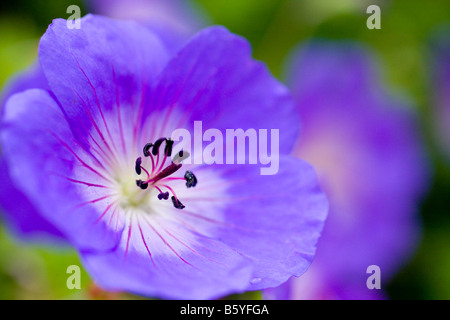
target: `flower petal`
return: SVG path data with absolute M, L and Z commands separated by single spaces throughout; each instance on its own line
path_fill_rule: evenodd
M 215 128 L 225 133 L 225 129 L 280 129 L 280 152 L 290 152 L 294 144 L 299 127 L 299 120 L 296 116 L 290 95 L 287 89 L 271 75 L 265 65 L 252 59 L 249 43 L 241 37 L 232 34 L 223 27 L 210 27 L 198 33 L 168 64 L 162 73 L 156 88 L 156 97 L 152 101 L 152 108 L 147 109 L 161 113 L 158 132 L 157 136 L 163 136 L 168 134 L 164 119 L 171 119 L 173 126 L 171 130 L 179 128 L 191 129 L 195 121 L 202 121 L 204 130 Z
M 90 0 L 89 4 L 93 12 L 116 19 L 124 19 L 138 21 L 154 30 L 159 34 L 165 35 L 162 40 L 174 54 L 178 48 L 190 37 L 198 30 L 206 25 L 206 17 L 200 9 L 191 0 L 98 0 Z
M 112 20 L 101 16 L 87 15 L 80 20 L 81 29 L 68 29 L 65 20 L 55 19 L 39 42 L 39 59 L 51 89 L 59 101 L 77 139 L 87 148 L 89 144 L 89 134 L 95 132 L 94 138 L 103 143 L 102 147 L 116 151 L 121 151 L 119 145 L 125 135 L 132 134 L 126 130 L 135 128 L 144 107 L 142 101 L 149 92 L 150 84 L 166 64 L 167 54 L 160 40 L 148 29 L 134 22 L 128 21 Z
M 311 268 L 299 278 L 292 278 L 282 285 L 276 288 L 271 288 L 263 291 L 264 299 L 273 300 L 359 300 L 383 300 L 387 298 L 381 290 L 371 289 L 367 288 L 365 281 L 362 285 L 357 285 L 345 283 L 345 279 L 338 279 L 342 282 L 337 281 L 334 279 L 328 279 L 323 275 L 315 275 Z
M 36 62 L 26 70 L 10 79 L 2 91 L 0 99 L 0 105 L 2 109 L 8 98 L 14 94 L 29 89 L 36 88 L 48 90 L 48 86 L 47 81 L 40 66 L 38 62 Z
M 252 259 L 254 264 L 253 281 L 250 289 L 257 290 L 264 288 L 277 286 L 287 280 L 291 275 L 300 276 L 309 266 L 314 256 L 317 242 L 321 234 L 323 225 L 328 211 L 328 201 L 319 187 L 315 171 L 309 164 L 301 160 L 281 155 L 280 160 L 280 169 L 278 173 L 270 176 L 260 175 L 258 166 L 253 165 L 236 166 L 223 166 L 223 176 L 231 183 L 228 190 L 230 201 L 226 203 L 224 220 L 229 224 L 243 228 L 222 228 L 217 235 L 225 243 Z
M 184 299 L 197 299 L 216 298 L 226 294 L 277 286 L 293 275 L 301 275 L 311 263 L 327 211 L 327 202 L 323 193 L 319 190 L 314 170 L 304 161 L 282 156 L 279 174 L 271 176 L 263 176 L 259 174 L 260 167 L 254 165 L 232 166 L 202 166 L 194 169 L 199 182 L 197 187 L 177 194 L 186 206 L 184 210 L 176 210 L 170 203 L 162 201 L 160 206 L 165 206 L 160 215 L 150 211 L 146 216 L 130 216 L 127 226 L 129 233 L 123 235 L 121 245 L 114 251 L 103 254 L 81 253 L 87 268 L 101 286 L 107 289 L 126 290 L 150 296 Z
M 26 196 L 23 192 L 16 188 L 10 176 L 8 167 L 2 155 L 0 157 L 0 205 L 2 209 L 2 215 L 8 225 L 13 231 L 15 235 L 23 239 L 35 241 L 40 240 L 58 242 L 63 240 L 63 235 L 53 225 L 43 218 L 36 208 Z M 48 87 L 46 80 L 38 63 L 36 63 L 28 69 L 10 80 L 2 92 L 2 96 L 0 104 L 2 113 L 7 100 L 11 96 L 16 93 L 32 88 L 40 88 L 45 89 Z
M 44 219 L 34 205 L 23 192 L 16 188 L 9 174 L 9 169 L 4 159 L 0 159 L 0 205 L 2 210 L 1 214 L 9 228 L 13 231 L 15 235 L 22 239 L 33 241 L 56 242 L 63 241 L 64 237 L 59 230 L 54 227 L 51 223 Z

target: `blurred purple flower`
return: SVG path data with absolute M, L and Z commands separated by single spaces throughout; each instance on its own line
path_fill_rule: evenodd
M 450 27 L 446 26 L 438 30 L 434 36 L 431 47 L 430 66 L 431 64 L 431 77 L 433 97 L 434 101 L 433 106 L 433 127 L 435 136 L 441 150 L 448 160 L 450 160 L 450 74 L 450 37 L 448 36 L 449 28 Z
M 330 43 L 317 41 L 311 43 L 295 54 L 290 70 L 289 82 L 301 116 L 303 126 L 294 154 L 314 165 L 318 173 L 321 186 L 328 196 L 330 203 L 330 212 L 311 267 L 301 278 L 294 278 L 279 288 L 265 291 L 266 298 L 291 299 L 381 299 L 385 294 L 380 290 L 367 288 L 367 266 L 378 265 L 381 270 L 382 289 L 399 268 L 408 260 L 416 247 L 420 231 L 420 225 L 417 214 L 418 204 L 426 186 L 428 169 L 421 143 L 418 127 L 412 111 L 406 104 L 391 96 L 380 81 L 371 55 L 364 49 L 353 43 Z
M 158 33 L 163 33 L 163 41 L 165 41 L 165 45 L 172 49 L 178 49 L 190 37 L 207 25 L 207 16 L 203 12 L 200 7 L 196 6 L 194 2 L 190 0 L 85 0 L 87 7 L 94 13 L 117 19 L 124 19 L 137 21 L 149 27 L 154 31 Z
M 311 263 L 327 211 L 327 201 L 319 188 L 314 171 L 306 162 L 289 156 L 298 134 L 298 121 L 293 102 L 287 89 L 273 78 L 264 65 L 251 59 L 249 43 L 221 27 L 208 28 L 194 36 L 176 55 L 169 54 L 158 35 L 134 22 L 114 20 L 89 14 L 82 21 L 82 29 L 68 30 L 65 20 L 56 19 L 42 38 L 39 47 L 39 62 L 43 75 L 34 78 L 46 81 L 28 81 L 22 88 L 35 88 L 18 93 L 9 98 L 3 111 L 1 137 L 4 167 L 8 174 L 11 187 L 3 190 L 2 199 L 20 205 L 24 198 L 39 214 L 58 229 L 79 252 L 86 268 L 96 282 L 105 289 L 129 291 L 143 295 L 166 298 L 215 298 L 231 293 L 277 286 L 293 275 L 300 276 Z M 168 141 L 161 140 L 161 147 L 150 147 L 155 157 L 143 155 L 143 147 L 171 134 L 174 129 L 183 128 L 192 131 L 194 121 L 202 121 L 204 129 L 280 129 L 280 167 L 277 175 L 263 176 L 256 165 L 183 165 L 182 174 L 178 164 L 165 161 L 170 148 Z M 194 173 L 199 185 L 187 189 L 183 175 L 186 169 Z M 151 180 L 136 184 L 136 180 L 146 176 L 146 169 Z M 196 184 L 192 175 L 186 173 L 188 184 Z M 11 204 L 9 217 L 16 217 L 15 207 Z M 157 169 L 151 161 L 161 162 Z M 166 201 L 167 193 L 175 198 Z

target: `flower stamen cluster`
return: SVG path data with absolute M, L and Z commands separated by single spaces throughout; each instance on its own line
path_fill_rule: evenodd
M 168 200 L 170 191 L 172 194 L 171 199 L 175 208 L 182 209 L 186 207 L 181 202 L 172 188 L 168 186 L 168 182 L 174 180 L 186 180 L 186 187 L 188 188 L 195 187 L 197 183 L 197 177 L 190 171 L 186 171 L 184 178 L 170 177 L 173 173 L 178 171 L 182 166 L 181 161 L 189 157 L 189 153 L 182 150 L 178 152 L 170 164 L 163 169 L 168 157 L 172 156 L 172 150 L 174 141 L 169 138 L 160 138 L 154 143 L 148 143 L 144 146 L 143 151 L 144 156 L 150 158 L 152 166 L 151 171 L 148 170 L 142 166 L 142 157 L 137 157 L 135 164 L 135 170 L 138 175 L 141 175 L 143 170 L 146 174 L 146 179 L 142 179 L 136 180 L 137 186 L 143 190 L 147 190 L 149 186 L 155 188 L 159 191 L 158 198 L 160 200 Z M 160 147 L 165 142 L 164 155 L 160 162 Z M 163 188 L 167 189 L 169 191 L 163 192 Z M 153 157 L 156 156 L 156 161 Z

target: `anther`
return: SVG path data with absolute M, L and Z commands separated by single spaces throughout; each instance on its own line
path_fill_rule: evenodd
M 153 144 L 152 143 L 148 143 L 144 146 L 143 151 L 143 153 L 145 157 L 146 157 L 150 156 L 150 152 L 149 151 L 152 146 L 153 148 Z
M 148 185 L 148 183 L 144 183 L 144 181 L 140 180 L 136 180 L 136 182 L 137 186 L 144 190 L 147 189 Z
M 161 145 L 166 139 L 167 138 L 161 138 L 159 139 L 154 143 L 152 151 L 152 154 L 156 156 L 159 152 L 159 148 Z
M 168 156 L 169 157 L 170 157 L 172 153 L 172 149 L 174 142 L 174 141 L 169 138 L 167 140 L 166 138 L 166 143 L 164 151 L 164 154 Z
M 167 200 L 169 197 L 169 192 L 164 192 L 166 193 L 161 192 L 161 193 L 157 195 L 159 196 L 157 196 L 159 200 L 163 200 L 161 199 Z
M 171 198 L 173 204 L 175 208 L 180 209 L 186 208 L 185 207 L 181 202 L 179 199 L 175 199 L 175 198 L 173 195 Z
M 186 180 L 186 187 L 188 188 L 195 187 L 197 183 L 197 179 L 195 175 L 190 171 L 186 171 L 184 177 Z
M 139 157 L 136 160 L 135 166 L 135 170 L 138 175 L 140 175 L 142 171 L 141 169 L 142 159 L 143 158 Z

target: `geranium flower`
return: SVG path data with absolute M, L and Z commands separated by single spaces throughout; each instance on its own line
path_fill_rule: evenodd
M 432 111 L 434 136 L 435 136 L 441 151 L 445 156 L 448 162 L 450 159 L 450 95 L 448 91 L 450 83 L 450 39 L 448 36 L 449 26 L 444 26 L 437 30 L 432 40 L 430 56 L 430 66 L 431 72 L 430 81 L 432 85 L 433 99 L 433 107 Z
M 181 33 L 190 33 L 203 26 L 205 18 L 193 1 L 189 0 L 86 0 L 86 5 L 94 12 L 116 19 L 129 19 L 152 24 L 152 26 L 171 26 L 171 28 Z
M 293 275 L 300 276 L 311 262 L 327 211 L 327 202 L 317 183 L 314 171 L 306 162 L 289 156 L 298 133 L 298 119 L 288 90 L 271 76 L 264 65 L 251 59 L 249 43 L 221 27 L 211 27 L 199 33 L 174 55 L 167 50 L 159 36 L 135 22 L 113 20 L 90 14 L 81 20 L 81 29 L 67 29 L 65 20 L 56 19 L 41 39 L 39 47 L 39 63 L 49 89 L 38 86 L 9 97 L 3 112 L 1 139 L 4 160 L 15 190 L 19 190 L 48 222 L 55 226 L 79 252 L 84 265 L 96 283 L 106 290 L 124 290 L 151 297 L 200 299 L 218 297 L 231 293 L 277 286 Z M 176 128 L 193 132 L 194 121 L 201 121 L 204 130 L 214 129 L 225 135 L 225 129 L 279 129 L 279 171 L 273 175 L 261 175 L 259 165 L 185 164 L 193 158 L 197 163 L 198 147 L 192 149 L 192 157 L 176 149 L 170 137 Z M 252 155 L 227 146 L 226 151 L 234 150 L 236 159 Z
M 163 35 L 162 39 L 167 48 L 179 49 L 188 39 L 201 29 L 209 24 L 207 16 L 193 1 L 189 0 L 86 0 L 85 2 L 90 12 L 116 19 L 123 19 L 137 21 L 149 27 L 154 31 Z
M 420 229 L 417 213 L 417 205 L 426 187 L 427 168 L 418 127 L 411 108 L 407 103 L 391 95 L 384 86 L 378 75 L 377 68 L 369 51 L 351 42 L 338 43 L 314 41 L 296 52 L 289 66 L 290 73 L 289 82 L 304 124 L 293 154 L 310 162 L 317 168 L 320 183 L 330 200 L 330 212 L 321 238 L 319 242 L 316 257 L 310 268 L 301 278 L 295 278 L 279 288 L 265 292 L 267 298 L 300 299 L 371 299 L 384 297 L 383 290 L 368 289 L 367 281 L 373 270 L 366 271 L 370 265 L 380 266 L 381 289 L 385 289 L 386 285 L 399 268 L 404 265 L 416 247 Z

